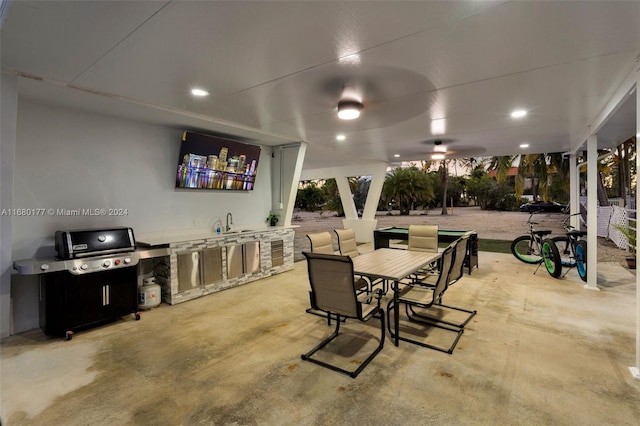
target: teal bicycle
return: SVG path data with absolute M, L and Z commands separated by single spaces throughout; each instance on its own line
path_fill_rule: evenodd
M 527 221 L 529 228 L 529 234 L 520 236 L 513 240 L 510 248 L 513 255 L 519 260 L 528 264 L 544 264 L 547 271 L 552 277 L 557 278 L 561 275 L 562 271 L 561 256 L 558 248 L 552 239 L 542 237 L 552 234 L 552 230 L 536 230 L 534 226 L 539 223 L 532 221 L 533 216 L 538 212 L 532 212 Z M 562 240 L 567 237 L 555 237 Z
M 565 230 L 566 236 L 553 238 L 550 242 L 555 245 L 557 250 L 561 257 L 561 264 L 560 268 L 565 267 L 569 268 L 563 276 L 567 274 L 569 270 L 575 267 L 581 279 L 586 282 L 587 280 L 587 243 L 583 238 L 587 236 L 587 231 L 583 231 L 577 230 L 569 224 L 569 220 L 573 216 L 581 214 L 579 212 L 569 216 L 563 221 L 562 225 Z M 560 270 L 558 277 L 562 274 Z

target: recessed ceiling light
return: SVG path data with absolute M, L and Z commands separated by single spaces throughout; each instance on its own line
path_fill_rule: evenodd
M 400 156 L 400 154 L 394 154 L 395 159 L 396 158 L 399 158 Z
M 522 109 L 518 109 L 520 110 L 515 110 L 511 113 L 511 117 L 514 118 L 521 118 L 527 115 L 527 111 Z
M 519 147 L 522 148 L 528 148 L 529 146 L 529 144 L 527 143 L 522 143 L 524 144 L 520 144 Z
M 354 54 L 350 54 L 346 56 L 343 56 L 338 59 L 339 64 L 354 65 L 359 65 L 361 61 L 360 55 L 356 53 Z
M 336 136 L 336 139 L 339 141 L 343 141 L 347 138 L 345 137 L 347 136 L 340 134 Z
M 432 154 L 431 158 L 434 160 L 441 160 L 445 159 L 445 154 L 439 153 L 435 154 Z
M 209 94 L 209 92 L 205 90 L 197 88 L 195 88 L 191 90 L 191 94 L 194 96 L 202 97 L 210 95 Z

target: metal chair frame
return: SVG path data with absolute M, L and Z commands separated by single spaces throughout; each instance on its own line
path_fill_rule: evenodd
M 448 279 L 447 288 L 453 284 L 457 283 L 464 275 L 464 266 L 466 254 L 469 249 L 470 240 L 468 235 L 459 238 L 456 242 L 454 258 L 449 280 Z M 450 305 L 442 304 L 442 294 L 437 303 L 438 306 L 470 314 L 464 321 L 457 323 L 441 320 L 438 321 L 460 328 L 464 328 L 473 317 L 477 314 L 477 310 L 471 310 Z
M 380 306 L 380 292 L 376 294 L 377 305 L 364 315 L 362 305 L 371 302 L 371 298 L 357 293 L 353 271 L 353 263 L 350 257 L 346 256 L 332 255 L 302 252 L 307 259 L 311 294 L 312 308 L 326 313 L 329 318 L 333 315 L 337 319 L 335 329 L 332 334 L 323 340 L 307 353 L 300 355 L 302 359 L 341 373 L 346 374 L 353 378 L 357 377 L 378 353 L 383 348 L 385 339 L 385 316 L 384 311 Z M 381 332 L 378 347 L 354 370 L 347 370 L 327 362 L 316 359 L 313 355 L 339 336 L 341 318 L 353 318 L 365 322 L 372 318 L 379 319 Z M 340 284 L 351 284 L 350 289 L 340 288 L 344 296 L 341 298 L 337 296 L 334 288 L 328 289 L 327 283 L 320 283 L 316 281 L 317 276 L 313 270 L 316 262 L 323 263 L 322 268 L 326 267 L 331 262 L 338 262 L 334 264 L 346 263 L 348 265 L 340 265 L 347 268 L 347 273 L 352 278 L 343 281 L 331 279 L 331 286 L 340 286 Z M 337 302 L 332 307 L 331 298 Z M 319 303 L 320 298 L 323 302 Z
M 452 344 L 447 348 L 434 345 L 399 335 L 398 339 L 424 347 L 451 354 L 465 330 L 463 328 L 453 327 L 446 325 L 441 325 L 439 320 L 417 313 L 414 308 L 428 309 L 434 306 L 438 306 L 438 302 L 445 291 L 447 287 L 447 281 L 453 265 L 454 247 L 453 243 L 444 250 L 440 264 L 440 272 L 434 287 L 427 287 L 419 285 L 409 285 L 405 286 L 397 300 L 392 300 L 387 304 L 388 329 L 392 338 L 396 337 L 391 326 L 392 311 L 397 307 L 394 305 L 405 305 L 405 312 L 408 320 L 423 325 L 430 327 L 434 327 L 454 332 L 456 336 Z M 410 298 L 412 293 L 423 294 L 431 298 Z

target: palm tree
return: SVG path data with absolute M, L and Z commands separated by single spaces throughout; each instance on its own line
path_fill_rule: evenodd
M 453 159 L 445 159 L 436 161 L 428 160 L 422 161 L 422 169 L 423 173 L 428 173 L 428 170 L 433 166 L 437 166 L 437 171 L 439 182 L 440 187 L 443 191 L 442 206 L 441 215 L 448 215 L 447 204 L 447 192 L 449 173 L 449 165 L 453 160 L 457 165 L 457 160 Z
M 555 171 L 558 175 L 563 183 L 568 193 L 569 185 L 569 161 L 563 157 L 561 153 L 543 154 L 532 154 L 508 156 L 491 157 L 488 169 L 496 171 L 496 180 L 500 183 L 505 181 L 509 171 L 513 165 L 517 160 L 518 166 L 518 172 L 515 179 L 515 193 L 517 198 L 521 197 L 524 191 L 525 179 L 529 178 L 531 181 L 531 186 L 534 199 L 538 199 L 539 195 L 544 201 L 548 201 L 548 179 L 550 171 Z
M 630 160 L 634 158 L 636 154 L 635 149 L 635 135 L 625 141 L 616 148 L 616 152 L 610 157 L 609 164 L 612 169 L 612 174 L 613 182 L 616 186 L 618 196 L 623 198 L 627 203 L 627 198 L 630 192 L 631 180 L 633 164 Z
M 387 174 L 382 192 L 387 203 L 394 201 L 398 204 L 401 214 L 407 215 L 412 208 L 419 203 L 426 203 L 432 200 L 434 196 L 433 187 L 428 176 L 422 172 L 417 167 L 413 166 L 412 167 L 398 168 Z
M 496 180 L 500 183 L 504 182 L 508 176 L 508 174 L 515 161 L 519 156 L 515 155 L 511 156 L 504 156 L 490 157 L 488 168 L 490 170 L 494 170 L 496 173 Z
M 549 167 L 546 154 L 528 154 L 520 156 L 518 169 L 518 173 L 516 177 L 515 188 L 516 196 L 520 197 L 524 191 L 524 184 L 525 178 L 530 178 L 532 185 L 532 193 L 535 201 L 541 197 L 543 201 L 548 201 L 548 175 Z
M 441 215 L 448 215 L 447 206 L 447 191 L 449 171 L 449 162 L 452 160 L 440 160 L 438 171 L 439 178 L 440 182 L 440 186 L 443 188 L 443 192 L 442 205 Z

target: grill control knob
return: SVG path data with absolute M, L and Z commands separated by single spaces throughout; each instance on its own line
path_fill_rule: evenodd
M 85 270 L 89 269 L 88 268 L 88 266 L 85 262 L 85 264 L 82 264 L 80 267 L 80 269 Z
M 105 260 L 103 263 L 103 265 L 105 268 L 110 266 L 111 265 L 111 261 L 109 260 Z
M 127 257 L 126 258 L 125 257 L 123 261 L 126 265 L 127 264 L 131 263 L 131 258 Z
M 42 265 L 41 266 L 41 270 L 45 271 L 49 269 L 49 265 L 48 264 L 44 264 Z

